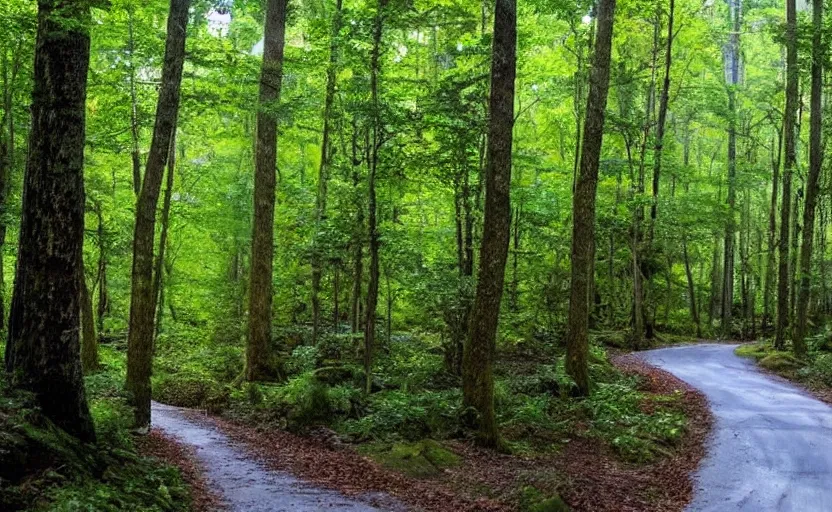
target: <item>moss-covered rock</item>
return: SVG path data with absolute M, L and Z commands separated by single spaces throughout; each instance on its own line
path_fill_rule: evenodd
M 415 443 L 401 443 L 364 446 L 362 452 L 388 468 L 414 478 L 428 478 L 436 476 L 443 470 L 460 464 L 460 457 L 446 448 L 442 444 L 430 439 L 426 439 Z

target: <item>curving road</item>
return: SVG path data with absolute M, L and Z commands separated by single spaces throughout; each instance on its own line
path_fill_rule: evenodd
M 311 485 L 284 472 L 273 471 L 255 459 L 242 448 L 236 445 L 224 434 L 212 426 L 196 422 L 188 418 L 187 410 L 152 402 L 153 429 L 158 429 L 173 437 L 183 444 L 195 447 L 197 457 L 204 467 L 206 477 L 214 490 L 219 491 L 229 512 L 317 512 L 322 510 L 337 512 L 379 512 L 384 509 L 374 508 L 361 500 L 347 498 L 336 492 Z M 384 510 L 403 510 L 401 506 L 384 495 L 365 496 L 368 501 L 391 502 L 385 504 Z
M 703 392 L 709 400 L 715 419 L 712 435 L 707 447 L 707 454 L 698 471 L 695 495 L 687 510 L 694 512 L 832 512 L 832 407 L 809 396 L 802 390 L 782 380 L 760 372 L 752 361 L 736 356 L 733 352 L 737 345 L 702 344 L 654 350 L 641 354 L 646 361 L 671 373 Z

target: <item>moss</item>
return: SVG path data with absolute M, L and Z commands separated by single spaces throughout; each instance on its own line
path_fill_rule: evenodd
M 767 343 L 762 342 L 760 343 L 754 343 L 741 345 L 735 349 L 735 354 L 741 357 L 746 357 L 758 360 L 762 359 L 771 354 L 774 353 L 773 347 Z
M 404 443 L 367 445 L 360 448 L 361 452 L 388 468 L 414 478 L 429 478 L 439 475 L 443 469 L 454 467 L 460 464 L 460 457 L 437 442 L 427 439 L 413 443 Z
M 759 360 L 760 366 L 771 371 L 777 372 L 792 371 L 801 367 L 802 363 L 791 355 L 786 353 L 772 353 Z
M 570 509 L 558 494 L 550 495 L 545 495 L 534 486 L 527 486 L 522 489 L 521 504 L 521 509 L 525 512 L 570 512 Z

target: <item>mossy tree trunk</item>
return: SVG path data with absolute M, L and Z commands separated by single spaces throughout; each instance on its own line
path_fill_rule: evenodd
M 798 94 L 799 72 L 797 58 L 797 28 L 795 0 L 786 0 L 786 99 L 784 123 L 785 160 L 783 179 L 779 250 L 777 308 L 777 320 L 775 334 L 775 346 L 779 351 L 784 349 L 790 317 L 789 284 L 791 278 L 789 270 L 789 250 L 792 194 L 791 187 L 792 176 L 796 165 L 796 117 L 799 99 Z
M 248 382 L 270 379 L 275 376 L 270 351 L 272 319 L 273 284 L 274 229 L 277 146 L 277 119 L 275 111 L 280 100 L 284 53 L 287 0 L 267 0 L 263 60 L 261 69 L 255 155 L 254 210 L 249 296 L 249 328 L 246 352 L 246 378 Z
M 813 248 L 815 212 L 820 186 L 820 177 L 823 155 L 822 140 L 822 122 L 823 64 L 825 57 L 825 50 L 822 39 L 823 7 L 823 0 L 813 0 L 813 25 L 810 114 L 810 142 L 809 155 L 810 161 L 803 218 L 802 246 L 800 252 L 799 293 L 795 317 L 795 325 L 793 335 L 793 349 L 796 357 L 801 358 L 807 355 L 805 339 L 808 322 L 811 276 L 811 260 Z
M 18 255 L 6 350 L 6 366 L 12 385 L 33 392 L 44 414 L 66 431 L 84 441 L 94 441 L 95 433 L 85 396 L 80 355 L 80 328 L 81 294 L 78 271 L 82 264 L 85 196 L 83 173 L 85 134 L 85 106 L 90 49 L 88 26 L 90 22 L 89 1 L 39 0 L 38 5 L 38 32 L 35 56 L 29 153 L 25 176 Z
M 510 195 L 516 66 L 517 28 L 517 11 L 516 0 L 496 0 L 492 49 L 491 87 L 489 103 L 490 116 L 488 129 L 487 166 L 485 176 L 485 204 L 478 279 L 468 338 L 463 355 L 463 404 L 477 412 L 478 443 L 488 447 L 499 447 L 500 441 L 495 415 L 493 367 L 496 349 L 496 338 L 508 251 L 511 223 Z
M 157 106 L 154 130 L 143 182 L 137 204 L 133 243 L 133 258 L 126 387 L 130 395 L 129 400 L 134 409 L 134 427 L 139 432 L 146 432 L 150 425 L 151 376 L 154 329 L 155 299 L 153 295 L 153 270 L 156 214 L 162 181 L 179 107 L 180 89 L 185 53 L 185 43 L 190 0 L 171 0 L 167 26 L 167 36 L 161 86 Z
M 610 73 L 610 61 L 616 0 L 601 0 L 598 5 L 598 20 L 596 44 L 591 73 L 586 113 L 580 171 L 577 179 L 573 201 L 573 230 L 571 254 L 571 278 L 570 301 L 567 324 L 567 342 L 566 371 L 573 378 L 581 395 L 588 395 L 590 390 L 588 370 L 588 333 L 589 311 L 586 299 L 592 265 L 593 251 L 591 243 L 595 235 L 595 205 L 605 113 Z

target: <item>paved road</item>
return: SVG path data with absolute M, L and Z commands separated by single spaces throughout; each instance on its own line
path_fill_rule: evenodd
M 312 486 L 286 473 L 271 470 L 252 458 L 245 450 L 237 446 L 224 434 L 213 427 L 190 420 L 185 410 L 153 402 L 152 407 L 153 428 L 159 429 L 183 443 L 195 447 L 196 455 L 205 468 L 205 474 L 213 489 L 221 494 L 231 512 L 317 512 L 322 510 L 340 512 L 376 512 L 382 510 L 370 506 L 363 502 L 349 499 L 335 492 Z M 401 510 L 401 506 L 391 502 L 387 510 Z M 372 496 L 378 501 L 391 501 L 385 496 Z
M 709 400 L 716 420 L 705 458 L 698 472 L 695 496 L 688 510 L 694 512 L 832 512 L 832 408 L 782 380 L 761 373 L 752 362 L 734 355 L 735 345 L 704 344 L 654 350 L 642 354 L 645 360 L 672 373 L 703 392 Z

